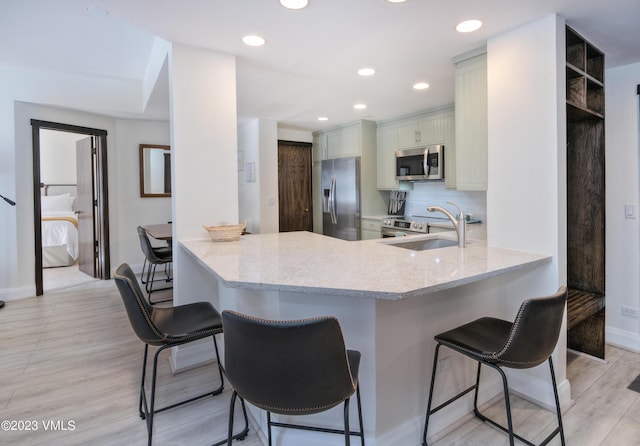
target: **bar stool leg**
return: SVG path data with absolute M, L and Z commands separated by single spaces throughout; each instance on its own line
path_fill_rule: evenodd
M 245 439 L 247 435 L 249 430 L 248 423 L 248 419 L 244 400 L 238 395 L 236 391 L 233 391 L 230 403 L 229 417 L 228 430 L 227 438 L 220 441 L 214 444 L 213 446 L 220 446 L 224 444 L 231 445 L 234 439 L 243 440 Z M 245 422 L 245 426 L 241 432 L 237 434 L 233 434 L 235 403 L 237 398 L 239 398 L 241 402 L 241 405 Z
M 146 370 L 148 354 L 148 344 L 145 344 L 145 347 L 143 359 L 143 363 L 140 388 L 139 412 L 140 418 L 144 420 L 146 417 L 146 413 L 147 409 L 146 404 L 146 397 L 144 401 L 145 406 L 143 412 L 143 399 L 145 396 L 145 392 L 144 388 L 145 382 Z
M 506 429 L 493 420 L 481 414 L 477 407 L 477 396 L 479 384 L 480 368 L 481 363 L 479 361 L 476 389 L 476 397 L 474 400 L 474 412 L 477 417 L 484 422 L 489 423 L 509 434 L 509 438 L 510 446 L 514 446 L 514 439 L 515 435 L 513 429 L 510 401 L 508 384 L 507 382 L 507 378 L 503 370 L 498 366 L 488 363 L 484 363 L 493 368 L 499 372 L 501 376 L 503 384 L 503 390 L 506 409 L 508 427 Z M 521 440 L 528 444 L 531 444 L 521 437 L 516 436 Z
M 560 435 L 561 441 L 562 446 L 565 446 L 565 441 L 562 420 L 561 411 L 557 387 L 554 370 L 551 357 L 548 359 L 550 370 L 554 395 L 556 406 L 556 412 L 558 420 L 558 427 Z M 553 435 L 548 438 L 551 439 Z
M 363 422 L 361 404 L 359 385 L 359 382 L 356 391 L 357 402 L 358 408 L 359 424 L 361 436 L 361 446 L 365 446 L 365 445 Z
M 428 400 L 428 404 L 426 413 L 425 426 L 423 434 L 422 446 L 428 446 L 427 441 L 427 432 L 429 420 L 431 413 L 431 409 L 433 392 L 434 388 L 435 378 L 437 367 L 437 360 L 441 343 L 437 343 L 434 355 L 433 367 L 430 386 Z
M 350 399 L 346 399 L 344 402 L 344 428 L 345 442 L 345 446 L 350 446 L 350 438 L 349 417 L 349 403 Z

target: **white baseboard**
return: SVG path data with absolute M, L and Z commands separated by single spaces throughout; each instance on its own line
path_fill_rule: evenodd
M 175 347 L 171 349 L 170 362 L 173 375 L 205 364 L 217 362 L 213 343 L 210 337 L 204 339 Z
M 606 343 L 636 352 L 640 352 L 640 334 L 624 330 L 614 327 L 607 326 L 605 329 L 605 335 Z
M 546 362 L 538 367 L 545 367 L 547 372 L 547 379 L 541 379 L 529 374 L 519 373 L 514 373 L 510 370 L 506 370 L 510 389 L 514 391 L 517 395 L 551 411 L 555 412 L 555 401 L 553 393 L 550 375 L 548 365 Z M 565 379 L 557 384 L 558 394 L 561 408 L 567 407 L 573 403 L 571 396 L 571 388 L 569 380 Z
M 0 300 L 9 301 L 18 300 L 22 299 L 35 297 L 36 292 L 35 285 L 23 286 L 25 287 L 0 289 Z
M 35 284 L 14 288 L 8 288 L 0 289 L 0 300 L 7 301 L 14 301 L 23 299 L 36 297 L 36 293 Z M 139 277 L 142 271 L 143 264 L 138 264 L 134 265 L 130 265 L 135 274 Z M 115 267 L 111 273 L 111 276 L 115 272 Z

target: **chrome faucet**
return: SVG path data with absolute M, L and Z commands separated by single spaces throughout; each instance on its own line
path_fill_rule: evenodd
M 457 208 L 459 212 L 458 219 L 446 209 L 438 206 L 431 206 L 427 207 L 428 212 L 433 212 L 438 211 L 446 215 L 451 221 L 457 234 L 458 244 L 458 248 L 464 248 L 466 245 L 466 217 L 463 210 L 459 206 L 452 202 L 448 201 L 447 203 Z

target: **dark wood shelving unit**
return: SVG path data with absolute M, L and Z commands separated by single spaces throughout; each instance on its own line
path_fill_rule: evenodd
M 600 358 L 604 359 L 605 301 L 605 149 L 604 126 L 604 54 L 588 42 L 573 29 L 566 27 L 566 36 L 567 174 L 567 273 L 569 292 L 567 309 L 568 347 Z

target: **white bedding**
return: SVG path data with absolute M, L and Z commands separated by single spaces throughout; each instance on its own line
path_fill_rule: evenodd
M 43 250 L 52 247 L 62 247 L 64 246 L 73 263 L 78 257 L 78 241 L 77 218 L 76 214 L 72 212 L 42 212 L 42 244 Z

